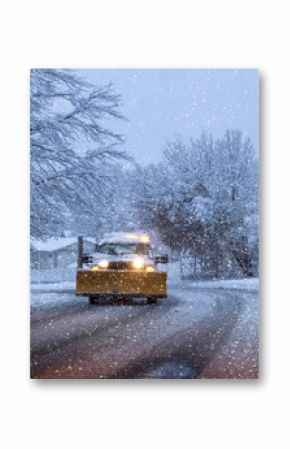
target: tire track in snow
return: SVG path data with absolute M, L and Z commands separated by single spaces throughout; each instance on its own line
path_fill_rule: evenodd
M 96 329 L 87 327 L 89 335 L 84 331 L 81 336 L 77 333 L 71 338 L 57 341 L 55 347 L 41 353 L 36 357 L 37 365 L 32 365 L 32 377 L 53 378 L 126 378 L 150 377 L 150 373 L 157 365 L 171 361 L 175 363 L 186 364 L 195 372 L 203 369 L 226 341 L 234 325 L 242 305 L 237 293 L 199 291 L 194 290 L 178 292 L 178 297 L 172 297 L 156 306 L 140 306 L 138 313 L 130 317 L 131 311 L 139 306 L 124 306 L 124 315 L 116 317 L 109 315 L 108 323 Z M 76 323 L 78 326 L 80 317 L 76 317 Z M 81 323 L 87 319 L 83 315 Z

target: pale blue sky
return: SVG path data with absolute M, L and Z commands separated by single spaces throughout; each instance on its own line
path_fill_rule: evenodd
M 139 163 L 143 164 L 160 159 L 166 141 L 172 139 L 176 136 L 182 136 L 186 139 L 199 137 L 203 129 L 209 131 L 216 137 L 221 137 L 227 128 L 240 128 L 247 137 L 248 135 L 258 151 L 259 134 L 259 72 L 255 69 L 108 69 L 84 69 L 77 72 L 92 83 L 103 84 L 112 81 L 116 91 L 122 95 L 122 111 L 129 121 L 125 122 L 108 122 L 107 126 L 123 134 L 127 140 L 124 147 Z

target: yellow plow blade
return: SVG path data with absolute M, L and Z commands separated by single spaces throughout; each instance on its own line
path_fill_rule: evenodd
M 96 294 L 144 296 L 148 297 L 152 296 L 165 297 L 167 296 L 166 287 L 167 272 L 156 272 L 114 271 L 93 271 L 80 269 L 77 271 L 76 288 L 76 295 L 91 295 Z

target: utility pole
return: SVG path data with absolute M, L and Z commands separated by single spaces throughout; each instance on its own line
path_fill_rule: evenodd
M 83 268 L 83 236 L 78 236 L 78 268 Z

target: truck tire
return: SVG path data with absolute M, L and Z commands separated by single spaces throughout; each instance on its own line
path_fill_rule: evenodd
M 98 304 L 99 300 L 98 301 L 98 297 L 94 296 L 89 296 L 89 299 L 88 297 L 90 305 L 94 305 Z
M 157 304 L 157 298 L 155 297 L 148 297 L 147 299 L 147 303 L 151 305 L 153 304 Z

